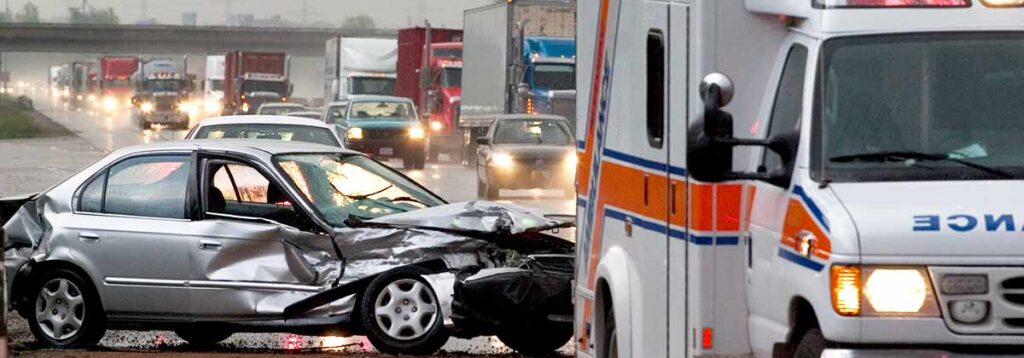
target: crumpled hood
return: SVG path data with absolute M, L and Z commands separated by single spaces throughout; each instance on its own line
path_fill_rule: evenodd
M 961 181 L 954 182 L 834 183 L 830 185 L 849 213 L 859 233 L 862 254 L 866 256 L 996 256 L 1019 255 L 1024 249 L 1024 209 L 1017 194 L 1024 192 L 1024 184 L 1018 181 Z
M 555 226 L 564 222 L 547 218 L 531 212 L 527 209 L 520 206 L 486 201 L 470 201 L 439 206 L 380 217 L 369 221 L 375 223 L 383 223 L 451 230 L 460 230 L 487 233 L 499 233 L 518 234 L 534 229 Z

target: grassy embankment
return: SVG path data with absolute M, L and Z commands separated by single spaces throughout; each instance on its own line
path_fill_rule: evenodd
M 8 95 L 0 95 L 0 140 L 7 139 L 61 136 L 69 134 L 67 130 L 53 122 L 44 116 L 34 111 L 32 101 L 25 96 L 15 97 Z

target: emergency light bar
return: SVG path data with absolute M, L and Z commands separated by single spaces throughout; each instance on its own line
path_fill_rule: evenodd
M 839 8 L 939 8 L 962 7 L 970 7 L 970 0 L 812 0 L 812 5 L 816 8 L 824 8 L 828 9 Z M 981 0 L 986 2 L 990 1 L 997 2 L 1007 2 L 1016 1 L 1020 2 L 1024 0 Z

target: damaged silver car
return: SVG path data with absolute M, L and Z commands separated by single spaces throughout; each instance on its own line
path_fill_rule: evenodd
M 400 173 L 361 154 L 337 148 L 310 144 L 236 140 L 202 140 L 138 146 L 116 151 L 45 192 L 0 203 L 5 239 L 5 266 L 11 305 L 25 318 L 38 341 L 58 348 L 94 345 L 108 328 L 145 330 L 170 329 L 193 345 L 214 344 L 237 332 L 288 332 L 317 335 L 366 335 L 379 351 L 395 354 L 428 354 L 436 351 L 451 337 L 496 335 L 511 348 L 531 355 L 561 348 L 572 336 L 571 280 L 573 272 L 573 244 L 549 233 L 572 224 L 536 215 L 518 207 L 482 201 L 450 204 Z

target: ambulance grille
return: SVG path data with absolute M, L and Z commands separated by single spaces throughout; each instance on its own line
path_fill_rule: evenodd
M 985 293 L 973 294 L 944 294 L 941 288 L 936 290 L 940 310 L 947 327 L 956 334 L 973 335 L 1024 335 L 1024 267 L 1010 266 L 930 266 L 929 270 L 933 283 L 941 282 L 942 277 L 949 275 L 984 275 L 988 277 L 988 289 Z M 973 300 L 986 302 L 988 306 L 988 315 L 984 320 L 978 323 L 962 323 L 952 318 L 951 306 L 954 301 Z
M 1012 294 L 1004 294 L 1003 296 L 1006 301 L 1016 304 L 1020 305 L 1024 305 L 1024 294 L 1020 293 L 1014 293 Z
M 1005 289 L 1024 289 L 1024 277 L 1017 277 L 1006 280 L 1002 282 L 1002 287 Z

